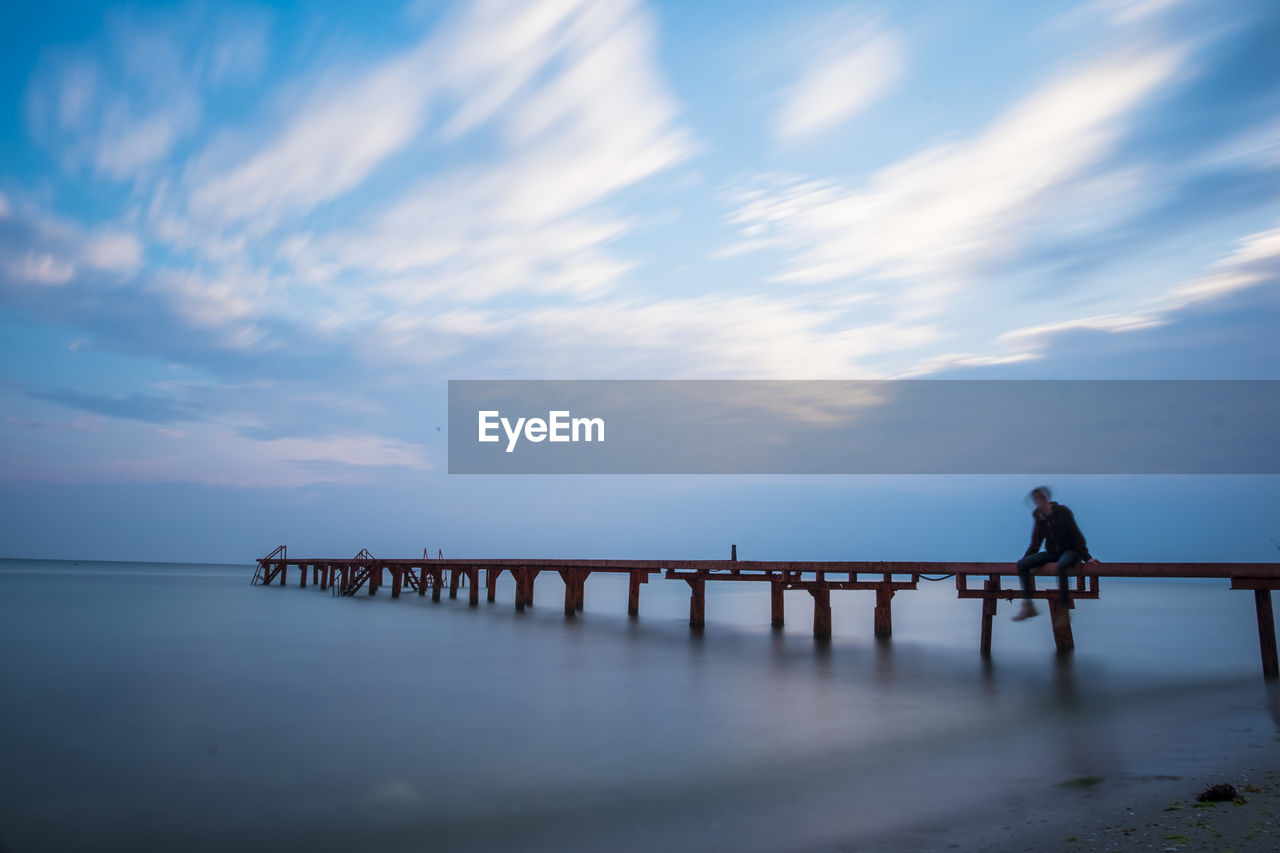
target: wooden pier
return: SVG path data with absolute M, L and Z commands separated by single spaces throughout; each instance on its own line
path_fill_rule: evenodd
M 1016 567 L 1012 562 L 743 561 L 730 560 L 667 560 L 376 558 L 365 549 L 352 558 L 289 557 L 283 545 L 257 561 L 253 584 L 286 583 L 290 569 L 298 571 L 300 587 L 309 581 L 336 595 L 376 594 L 389 574 L 393 599 L 406 587 L 423 597 L 429 587 L 433 601 L 439 601 L 446 584 L 452 600 L 465 585 L 471 606 L 479 605 L 480 573 L 483 569 L 487 602 L 495 602 L 497 578 L 506 571 L 515 579 L 515 610 L 533 606 L 535 580 L 542 571 L 558 573 L 565 585 L 564 612 L 569 618 L 583 609 L 586 582 L 593 573 L 626 574 L 629 578 L 628 614 L 639 614 L 640 586 L 655 574 L 687 583 L 690 590 L 690 627 L 704 630 L 707 582 L 754 582 L 770 585 L 772 627 L 785 625 L 785 591 L 802 590 L 814 600 L 813 635 L 820 642 L 831 640 L 831 591 L 874 591 L 873 629 L 876 639 L 886 641 L 892 636 L 892 601 L 897 592 L 916 590 L 920 580 L 938 581 L 954 577 L 958 599 L 982 599 L 979 652 L 989 656 L 997 600 L 1021 597 Z M 1068 612 L 1077 601 L 1100 598 L 1100 578 L 1191 578 L 1228 580 L 1232 589 L 1253 591 L 1263 673 L 1268 678 L 1280 678 L 1271 591 L 1280 587 L 1280 563 L 1080 563 L 1074 568 L 1069 596 L 1065 606 L 1058 601 L 1056 564 L 1048 563 L 1032 572 L 1039 581 L 1034 597 L 1047 600 L 1057 651 L 1068 654 L 1075 645 Z

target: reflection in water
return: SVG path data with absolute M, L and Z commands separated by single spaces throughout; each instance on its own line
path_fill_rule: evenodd
M 540 576 L 535 608 L 516 615 L 506 585 L 494 605 L 382 595 L 342 601 L 310 588 L 250 588 L 245 568 L 131 567 L 49 572 L 10 564 L 0 570 L 0 642 L 23 653 L 0 658 L 0 748 L 8 771 L 0 777 L 0 847 L 20 851 L 37 839 L 54 848 L 422 849 L 424 841 L 455 849 L 730 847 L 743 850 L 818 847 L 886 832 L 937 846 L 938 832 L 997 803 L 1009 814 L 1035 813 L 1082 792 L 1058 784 L 1071 779 L 1180 772 L 1188 777 L 1250 747 L 1280 727 L 1280 699 L 1274 684 L 1258 692 L 1256 633 L 1230 591 L 1193 584 L 1109 584 L 1104 598 L 1076 611 L 1076 656 L 1057 658 L 1048 624 L 998 622 L 990 661 L 977 654 L 978 609 L 941 586 L 896 596 L 892 642 L 874 641 L 870 593 L 834 594 L 832 643 L 813 643 L 809 596 L 788 595 L 786 629 L 770 630 L 768 590 L 751 584 L 710 585 L 705 632 L 689 631 L 687 586 L 663 581 L 645 585 L 638 620 L 625 616 L 626 579 L 591 578 L 582 615 L 565 620 L 555 576 Z

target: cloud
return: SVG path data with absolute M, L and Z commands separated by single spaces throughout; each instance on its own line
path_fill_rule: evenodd
M 800 141 L 819 134 L 848 120 L 883 96 L 901 75 L 905 67 L 905 50 L 898 35 L 888 30 L 877 31 L 864 25 L 833 46 L 811 64 L 785 94 L 784 101 L 775 119 L 775 133 L 779 139 L 789 142 Z
M 429 53 L 418 51 L 380 65 L 336 92 L 318 91 L 312 103 L 298 111 L 274 140 L 247 160 L 201 180 L 191 194 L 191 208 L 195 214 L 226 220 L 241 220 L 256 216 L 274 217 L 284 212 L 307 210 L 356 186 L 385 158 L 403 147 L 421 126 L 428 97 L 432 92 Z
M 925 324 L 870 323 L 832 312 L 830 304 L 808 298 L 718 293 L 686 298 L 654 299 L 623 298 L 578 305 L 543 307 L 525 311 L 470 309 L 423 315 L 401 315 L 379 324 L 376 348 L 382 357 L 400 361 L 454 357 L 459 365 L 485 364 L 489 373 L 496 376 L 586 378 L 758 378 L 799 379 L 867 377 L 882 375 L 876 366 L 885 355 L 911 351 L 937 341 L 939 329 Z M 498 339 L 506 344 L 497 352 L 485 345 Z
M 191 5 L 163 10 L 113 10 L 106 14 L 105 37 L 91 44 L 46 48 L 26 91 L 28 128 L 37 141 L 60 154 L 72 170 L 86 165 L 99 174 L 117 180 L 137 178 L 166 159 L 202 122 L 204 95 L 226 85 L 254 78 L 265 61 L 268 21 L 262 12 L 243 9 Z
M 1135 306 L 1134 313 L 1087 316 L 1010 330 L 1000 334 L 995 343 L 1004 353 L 984 362 L 970 355 L 931 360 L 930 364 L 917 366 L 920 373 L 962 367 L 1017 363 L 1041 359 L 1058 341 L 1080 333 L 1132 334 L 1168 326 L 1187 314 L 1187 309 L 1202 303 L 1220 302 L 1238 292 L 1280 282 L 1280 226 L 1246 235 L 1235 241 L 1232 249 L 1191 280 L 1173 284 L 1160 293 Z
M 730 218 L 754 244 L 780 246 L 790 252 L 790 260 L 776 278 L 796 282 L 824 282 L 864 275 L 898 279 L 966 276 L 1014 248 L 1037 204 L 1110 154 L 1124 132 L 1129 113 L 1175 74 L 1184 55 L 1181 49 L 1165 48 L 1107 58 L 1060 78 L 1014 105 L 979 135 L 964 142 L 935 145 L 878 171 L 861 187 L 847 188 L 831 181 L 779 178 L 738 193 L 739 208 Z
M 134 234 L 108 227 L 91 229 L 28 206 L 13 211 L 5 200 L 4 216 L 0 216 L 0 286 L 32 284 L 49 285 L 65 285 L 83 270 L 95 275 L 105 274 L 114 279 L 120 279 L 134 272 L 142 262 L 142 246 Z
M 348 273 L 379 276 L 378 296 L 401 308 L 439 299 L 481 301 L 514 291 L 590 295 L 604 291 L 633 265 L 614 255 L 606 246 L 631 230 L 633 223 L 602 208 L 600 203 L 688 158 L 695 149 L 689 133 L 677 125 L 678 108 L 656 72 L 653 26 L 646 15 L 626 4 L 561 4 L 509 17 L 488 4 L 452 32 L 457 40 L 447 55 L 459 57 L 454 66 L 445 61 L 441 84 L 460 100 L 442 132 L 447 140 L 492 124 L 500 143 L 489 163 L 465 163 L 447 172 L 421 179 L 365 228 L 296 234 L 281 245 L 285 256 L 306 280 L 323 281 Z
M 163 424 L 191 420 L 198 416 L 198 412 L 167 397 L 136 393 L 117 396 L 67 390 L 29 390 L 28 394 L 32 397 L 95 414 L 150 423 Z

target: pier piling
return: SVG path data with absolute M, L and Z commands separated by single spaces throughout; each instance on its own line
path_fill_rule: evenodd
M 876 591 L 876 602 L 874 612 L 874 636 L 881 640 L 890 639 L 892 632 L 892 620 L 891 601 L 895 593 L 887 580 Z
M 1061 603 L 1056 596 L 1049 599 L 1049 608 L 1053 633 L 1058 654 L 1064 654 L 1073 651 L 1075 647 L 1069 612 L 1072 606 L 1070 600 Z
M 780 577 L 771 581 L 770 585 L 771 601 L 771 627 L 778 629 L 783 628 L 785 623 L 784 602 L 784 587 L 782 579 Z
M 1277 657 L 1277 645 L 1270 589 L 1255 589 L 1254 594 L 1264 678 L 1273 679 L 1280 678 L 1280 664 Z
M 832 621 L 830 601 L 830 588 L 824 584 L 818 584 L 809 590 L 814 600 L 813 635 L 815 639 L 824 642 L 830 640 L 832 633 Z
M 991 651 L 993 620 L 997 610 L 997 599 L 994 594 L 1000 591 L 1000 580 L 998 576 L 993 576 L 984 583 L 983 590 L 990 594 L 982 599 L 982 613 L 980 647 L 980 654 L 984 657 L 990 657 Z
M 690 604 L 690 616 L 689 623 L 692 628 L 701 629 L 705 626 L 705 578 L 700 576 L 687 579 L 691 589 Z
M 647 579 L 646 573 L 635 571 L 629 572 L 628 595 L 628 616 L 638 616 L 639 610 L 640 584 Z

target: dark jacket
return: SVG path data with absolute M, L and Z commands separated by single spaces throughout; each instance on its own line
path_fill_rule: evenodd
M 1085 561 L 1092 559 L 1087 547 L 1085 538 L 1078 526 L 1072 512 L 1068 507 L 1051 501 L 1053 511 L 1048 518 L 1042 518 L 1038 510 L 1033 510 L 1034 525 L 1030 544 L 1024 556 L 1028 556 L 1039 551 L 1043 542 L 1047 551 L 1056 555 L 1072 549 Z

